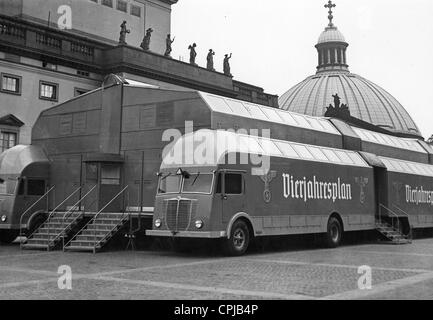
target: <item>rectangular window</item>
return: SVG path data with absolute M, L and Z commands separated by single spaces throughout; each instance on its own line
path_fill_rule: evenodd
M 127 11 L 127 3 L 123 0 L 117 0 L 117 10 L 121 11 L 126 13 Z
M 0 178 L 0 194 L 6 194 L 11 195 L 15 193 L 16 183 L 17 185 L 17 180 L 15 179 L 9 178 L 5 180 Z
M 105 165 L 101 167 L 101 184 L 104 185 L 120 185 L 120 170 L 119 166 L 111 166 Z
M 90 182 L 97 183 L 98 177 L 98 167 L 96 164 L 92 163 L 87 163 L 86 166 L 86 181 Z
M 43 180 L 29 179 L 27 182 L 27 194 L 30 196 L 41 196 L 45 194 L 45 180 Z
M 203 193 L 207 194 L 211 193 L 213 178 L 213 174 L 203 174 L 197 173 L 199 174 L 192 174 L 187 177 L 184 178 L 183 188 L 182 192 L 187 193 Z
M 158 194 L 173 193 L 179 193 L 181 184 L 182 176 L 180 175 L 164 174 L 166 175 L 161 176 L 159 183 L 158 192 Z
M 0 134 L 1 152 L 2 152 L 15 146 L 16 146 L 17 142 L 17 133 L 9 132 L 1 132 Z
M 242 194 L 242 175 L 240 174 L 226 173 L 225 176 L 225 193 L 228 194 Z
M 107 6 L 112 8 L 113 6 L 113 0 L 102 0 L 102 5 Z
M 58 84 L 57 84 L 46 82 L 41 81 L 40 84 L 40 99 L 55 101 L 58 101 Z
M 141 7 L 134 5 L 131 4 L 131 15 L 139 17 L 141 17 Z
M 3 92 L 15 94 L 21 94 L 21 79 L 23 79 L 19 76 L 12 75 L 6 74 L 2 74 L 1 77 L 1 91 Z

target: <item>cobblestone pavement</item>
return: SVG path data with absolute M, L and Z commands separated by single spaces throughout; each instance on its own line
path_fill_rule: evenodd
M 95 254 L 66 252 L 20 251 L 19 245 L 0 246 L 0 299 L 188 299 L 433 299 L 433 239 L 416 239 L 412 244 L 399 246 L 373 243 L 359 244 L 348 244 L 336 249 L 325 249 L 304 245 L 276 249 L 272 247 L 253 251 L 243 257 L 229 258 L 204 252 L 184 253 L 151 250 L 133 251 L 110 250 Z M 61 290 L 58 286 L 58 268 L 62 265 L 69 265 L 72 271 L 72 290 Z M 360 290 L 358 286 L 358 268 L 363 265 L 370 266 L 372 271 L 372 289 Z

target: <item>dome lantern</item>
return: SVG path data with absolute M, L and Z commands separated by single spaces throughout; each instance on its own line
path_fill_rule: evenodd
M 317 73 L 333 70 L 340 70 L 349 72 L 346 57 L 346 52 L 348 45 L 343 35 L 333 23 L 333 14 L 332 9 L 337 6 L 329 0 L 327 5 L 324 7 L 329 9 L 328 14 L 329 24 L 322 33 L 319 38 L 317 45 L 315 46 L 318 52 L 318 60 Z

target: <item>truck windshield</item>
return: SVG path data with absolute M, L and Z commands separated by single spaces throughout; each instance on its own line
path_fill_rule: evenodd
M 161 176 L 160 178 L 158 190 L 158 194 L 173 193 L 179 193 L 180 191 L 181 177 L 183 176 L 179 175 L 174 175 L 168 174 L 164 176 Z
M 191 174 L 187 177 L 184 178 L 183 188 L 182 192 L 185 193 L 204 193 L 209 194 L 211 193 L 213 178 L 214 174 L 205 173 L 207 174 L 200 173 L 196 173 L 198 174 Z
M 4 179 L 0 178 L 0 194 L 6 194 L 11 195 L 15 194 L 15 190 L 17 182 L 17 180 L 13 179 Z

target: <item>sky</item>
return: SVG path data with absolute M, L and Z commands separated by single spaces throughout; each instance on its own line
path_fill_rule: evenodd
M 189 58 L 188 45 L 195 42 L 197 46 L 197 63 L 205 68 L 207 51 L 211 48 L 216 52 L 214 59 L 216 69 L 221 72 L 224 54 L 232 52 L 231 71 L 236 80 L 263 87 L 267 93 L 281 95 L 293 86 L 316 72 L 317 60 L 317 52 L 314 47 L 320 34 L 328 24 L 328 9 L 323 8 L 328 0 L 180 0 L 172 8 L 172 35 L 176 37 L 173 47 L 172 57 L 188 62 Z M 334 0 L 334 23 L 344 35 L 349 45 L 347 56 L 350 71 L 360 75 L 382 87 L 394 96 L 406 109 L 417 124 L 426 139 L 433 134 L 433 0 L 427 0 Z

